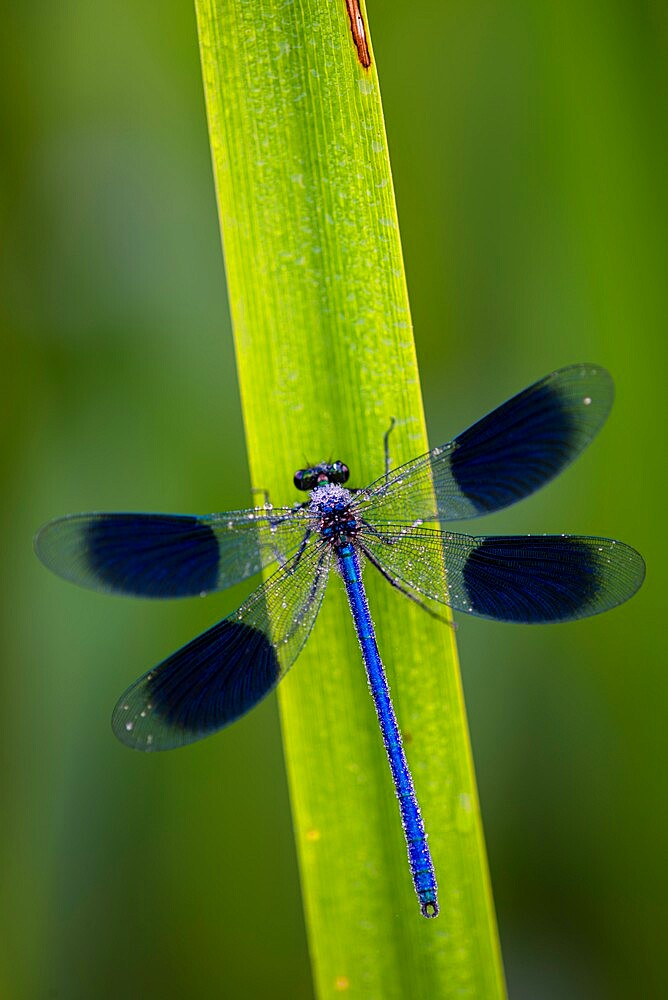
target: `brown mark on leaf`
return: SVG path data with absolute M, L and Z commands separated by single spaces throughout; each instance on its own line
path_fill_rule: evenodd
M 346 5 L 351 27 L 351 31 L 357 51 L 359 61 L 366 70 L 371 66 L 371 59 L 367 41 L 366 30 L 359 3 L 359 0 L 346 0 Z

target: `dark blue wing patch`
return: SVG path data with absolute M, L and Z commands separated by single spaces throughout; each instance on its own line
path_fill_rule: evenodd
M 452 477 L 478 514 L 503 508 L 532 493 L 561 472 L 588 443 L 606 419 L 613 401 L 613 385 L 608 373 L 593 366 L 575 366 L 557 372 L 513 397 L 457 437 L 450 458 Z
M 640 584 L 645 570 L 638 554 L 627 546 L 610 540 L 553 536 L 493 536 L 478 538 L 461 570 L 470 613 L 506 622 L 543 623 L 573 620 L 604 610 L 628 598 Z
M 226 549 L 226 579 L 221 581 L 220 542 L 208 518 L 194 516 L 144 513 L 89 513 L 70 515 L 48 522 L 35 537 L 35 550 L 42 562 L 55 573 L 81 586 L 113 593 L 153 598 L 197 596 L 237 581 L 259 569 L 258 548 L 253 535 L 239 539 L 245 546 L 237 544 L 230 557 L 230 544 Z M 227 542 L 237 542 L 236 534 L 227 532 Z
M 462 433 L 457 439 L 451 457 L 452 474 L 461 491 L 480 513 L 508 506 L 537 489 L 560 471 L 569 460 L 574 433 L 574 414 L 564 405 L 558 393 L 546 385 L 531 393 L 528 401 L 519 396 L 499 408 Z M 513 470 L 517 470 L 518 478 L 513 478 Z
M 150 751 L 171 749 L 200 739 L 224 727 L 247 712 L 275 687 L 282 674 L 274 646 L 262 632 L 238 620 L 224 619 L 172 655 L 133 684 L 118 702 L 112 717 L 112 727 L 116 736 L 132 748 Z
M 89 570 L 106 589 L 130 595 L 153 597 L 176 596 L 193 596 L 216 589 L 218 580 L 219 548 L 216 536 L 211 527 L 195 516 L 184 515 L 115 514 L 92 519 L 86 529 L 86 558 Z

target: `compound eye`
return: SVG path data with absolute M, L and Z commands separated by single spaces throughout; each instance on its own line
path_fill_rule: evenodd
M 337 461 L 332 464 L 332 481 L 339 485 L 347 482 L 349 475 L 349 469 L 343 462 Z
M 311 470 L 298 470 L 293 477 L 294 486 L 301 491 L 309 491 L 315 488 L 316 484 L 316 478 Z

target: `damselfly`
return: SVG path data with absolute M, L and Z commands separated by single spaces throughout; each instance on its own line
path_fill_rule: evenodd
M 529 495 L 553 478 L 587 446 L 607 418 L 613 399 L 613 381 L 603 368 L 582 364 L 558 370 L 517 395 L 449 442 L 385 474 L 364 489 L 346 489 L 349 471 L 341 461 L 322 463 L 295 473 L 294 487 L 310 494 L 306 502 L 290 507 L 263 507 L 202 516 L 137 513 L 94 513 L 70 515 L 47 523 L 36 536 L 36 553 L 47 567 L 72 582 L 101 591 L 154 598 L 188 597 L 225 589 L 276 563 L 279 568 L 234 612 L 134 682 L 118 702 L 112 716 L 113 733 L 130 748 L 148 751 L 172 749 L 205 737 L 239 718 L 275 687 L 301 651 L 319 612 L 331 566 L 337 569 L 344 582 L 398 798 L 412 877 L 423 915 L 430 918 L 438 914 L 437 885 L 427 841 L 361 578 L 365 562 L 405 595 L 435 613 L 426 601 L 440 602 L 458 611 L 501 621 L 535 623 L 567 621 L 603 612 L 630 598 L 642 584 L 645 563 L 627 544 L 603 538 L 570 535 L 470 536 L 426 526 L 435 522 L 467 519 L 499 510 Z

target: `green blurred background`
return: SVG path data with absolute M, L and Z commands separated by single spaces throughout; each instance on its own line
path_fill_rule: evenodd
M 129 753 L 110 736 L 109 715 L 119 693 L 136 676 L 238 604 L 242 591 L 201 601 L 159 604 L 108 598 L 69 587 L 42 569 L 30 551 L 33 531 L 50 516 L 85 509 L 209 511 L 248 505 L 249 489 L 199 72 L 194 10 L 173 0 L 74 0 L 56 5 L 41 1 L 4 8 L 0 216 L 3 226 L 0 458 L 3 476 L 1 736 L 2 748 L 0 996 L 11 998 L 308 998 L 312 995 L 276 709 L 273 698 L 225 734 L 179 753 L 148 757 Z M 567 531 L 617 536 L 637 546 L 649 561 L 646 585 L 630 605 L 588 622 L 536 629 L 461 620 L 458 636 L 489 854 L 510 993 L 515 1000 L 668 996 L 665 956 L 667 871 L 666 744 L 665 596 L 665 459 L 668 8 L 659 0 L 521 3 L 368 0 L 375 51 L 381 78 L 431 441 L 437 444 L 548 370 L 576 361 L 597 361 L 614 372 L 619 395 L 610 423 L 589 453 L 544 493 L 480 525 L 480 531 Z

